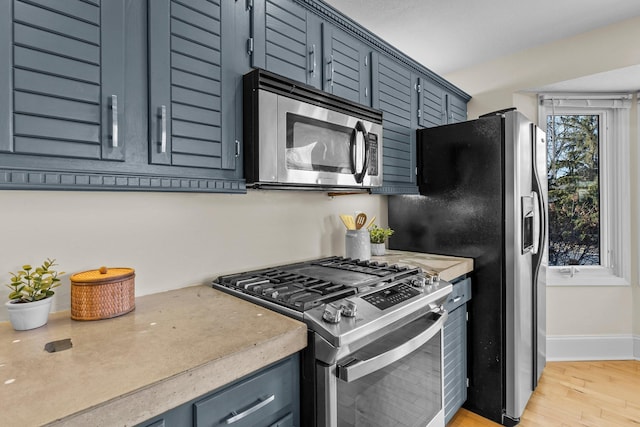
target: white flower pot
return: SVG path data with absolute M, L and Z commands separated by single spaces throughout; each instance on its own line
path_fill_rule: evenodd
M 28 330 L 37 328 L 46 324 L 48 320 L 48 316 L 50 311 L 53 298 L 49 297 L 41 300 L 27 303 L 15 303 L 12 301 L 5 303 L 9 313 L 9 318 L 12 325 L 15 330 Z
M 385 243 L 371 243 L 371 252 L 372 256 L 380 256 L 385 255 Z

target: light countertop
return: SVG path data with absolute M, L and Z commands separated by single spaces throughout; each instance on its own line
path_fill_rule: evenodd
M 0 322 L 0 425 L 25 427 L 45 424 L 71 426 L 131 426 L 227 384 L 304 348 L 307 342 L 307 327 L 302 323 L 205 286 L 195 286 L 136 298 L 136 307 L 133 312 L 116 318 L 96 321 L 72 321 L 69 311 L 52 313 L 46 326 L 29 331 L 14 331 L 9 322 Z M 70 338 L 73 345 L 72 349 L 51 353 L 44 351 L 45 343 Z
M 385 255 L 381 256 L 372 256 L 371 261 L 386 262 L 386 263 L 419 267 L 428 272 L 435 272 L 439 274 L 441 279 L 449 281 L 471 272 L 474 267 L 473 259 L 413 252 L 394 250 L 387 250 Z

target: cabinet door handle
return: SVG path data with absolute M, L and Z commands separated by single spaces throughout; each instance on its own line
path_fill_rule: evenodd
M 268 397 L 263 399 L 258 399 L 256 403 L 247 409 L 240 413 L 232 412 L 232 416 L 226 419 L 225 423 L 230 424 L 234 423 L 240 420 L 271 403 L 276 398 L 273 394 Z
M 166 106 L 162 105 L 159 109 L 158 117 L 160 120 L 160 152 L 165 154 L 166 150 L 167 134 L 166 136 L 167 131 L 166 126 L 167 128 Z
M 315 77 L 316 69 L 316 45 L 312 44 L 310 53 L 311 59 L 311 67 L 310 74 Z
M 329 79 L 330 83 L 330 86 L 333 87 L 334 83 L 334 73 L 335 69 L 334 64 L 334 56 L 332 55 L 330 55 L 329 63 L 330 65 L 330 75 Z
M 110 100 L 111 117 L 112 133 L 111 137 L 112 141 L 112 147 L 117 149 L 118 145 L 118 118 L 117 95 L 111 95 Z

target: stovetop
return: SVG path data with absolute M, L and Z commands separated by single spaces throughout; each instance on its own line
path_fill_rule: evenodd
M 299 312 L 304 312 L 318 306 L 361 293 L 402 277 L 413 277 L 421 273 L 420 269 L 367 261 L 354 260 L 340 257 L 332 257 L 313 261 L 286 265 L 243 273 L 221 276 L 214 282 L 218 285 L 269 301 Z
M 317 260 L 262 269 L 243 273 L 220 276 L 212 284 L 217 289 L 305 322 L 310 330 L 321 336 L 325 343 L 334 349 L 353 347 L 355 342 L 362 342 L 378 337 L 404 323 L 433 311 L 440 311 L 445 300 L 452 288 L 451 284 L 417 268 L 338 257 L 330 257 Z

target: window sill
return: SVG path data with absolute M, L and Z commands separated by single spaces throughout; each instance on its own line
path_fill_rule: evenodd
M 630 282 L 626 278 L 615 275 L 611 270 L 603 268 L 591 267 L 577 266 L 577 270 L 572 277 L 569 273 L 560 273 L 561 268 L 549 268 L 547 272 L 547 286 L 551 287 L 558 286 L 629 286 Z

